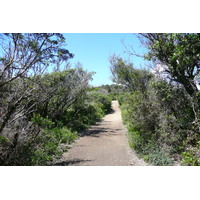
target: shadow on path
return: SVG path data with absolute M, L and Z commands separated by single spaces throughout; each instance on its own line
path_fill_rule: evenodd
M 67 166 L 75 164 L 87 162 L 92 160 L 77 159 L 73 159 L 73 160 L 62 161 L 54 164 L 54 166 Z
M 105 123 L 103 119 L 99 119 L 96 124 L 92 125 L 91 128 L 83 131 L 78 135 L 81 137 L 87 136 L 100 137 L 97 135 L 101 133 L 105 132 L 103 133 L 109 132 L 110 134 L 110 132 L 114 133 L 118 130 L 120 129 L 112 130 L 110 130 L 106 127 L 110 125 L 108 124 L 113 121 L 106 121 Z M 105 115 L 114 114 L 116 112 L 112 107 L 111 110 Z M 104 129 L 102 126 L 103 124 L 105 127 Z
M 105 114 L 114 114 L 116 112 L 112 107 L 108 113 Z

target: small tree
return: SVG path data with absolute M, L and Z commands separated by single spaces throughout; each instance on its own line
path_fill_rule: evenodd
M 58 33 L 27 33 L 23 34 L 19 33 L 10 33 L 6 34 L 0 34 L 0 164 L 9 164 L 19 162 L 23 163 L 22 160 L 28 160 L 24 157 L 29 157 L 28 152 L 30 145 L 34 143 L 36 138 L 40 131 L 40 128 L 29 120 L 33 114 L 36 111 L 38 103 L 42 102 L 41 95 L 45 90 L 39 82 L 39 77 L 43 74 L 47 67 L 59 66 L 64 61 L 66 61 L 74 56 L 65 48 L 65 39 L 63 35 Z
M 1 49 L 0 60 L 0 87 L 18 78 L 19 77 L 23 77 L 32 74 L 42 72 L 44 71 L 46 67 L 53 63 L 58 65 L 61 61 L 65 61 L 74 56 L 67 50 L 63 47 L 65 44 L 65 39 L 63 35 L 58 33 L 28 33 L 24 34 L 18 33 L 9 33 L 7 34 L 0 34 L 0 45 Z
M 28 33 L 24 34 L 18 33 L 11 33 L 6 34 L 1 34 L 0 37 L 0 103 L 1 101 L 0 108 L 0 134 L 8 122 L 12 117 L 12 121 L 21 117 L 23 117 L 25 113 L 32 111 L 33 105 L 34 104 L 30 104 L 29 99 L 35 91 L 35 89 L 32 84 L 37 81 L 37 75 L 42 74 L 48 66 L 52 64 L 59 65 L 62 61 L 66 61 L 73 56 L 68 50 L 64 48 L 65 43 L 65 39 L 63 35 L 58 33 Z M 31 77 L 35 77 L 31 79 L 32 83 L 25 80 Z M 30 105 L 29 109 L 26 105 Z
M 161 34 L 153 33 L 155 34 L 149 33 L 142 33 L 140 38 L 142 42 L 149 50 L 148 54 L 144 56 L 147 60 L 152 60 L 157 63 L 160 63 L 167 66 L 164 70 L 171 76 L 172 80 L 182 84 L 187 92 L 190 96 L 194 96 L 197 94 L 198 90 L 197 86 L 195 82 L 195 77 L 199 76 L 200 70 L 200 34 L 189 34 L 183 33 L 175 34 L 171 34 L 159 33 Z
M 123 59 L 114 55 L 111 58 L 110 56 L 110 61 L 111 67 L 110 67 L 113 78 L 113 81 L 119 84 L 121 84 L 125 86 L 130 90 L 128 91 L 136 91 L 140 90 L 144 92 L 146 91 L 146 86 L 147 88 L 148 83 L 153 76 L 154 75 L 144 69 L 142 70 L 135 69 L 133 64 L 122 60 Z

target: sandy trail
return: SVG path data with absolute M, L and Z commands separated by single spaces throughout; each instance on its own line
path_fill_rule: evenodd
M 60 165 L 64 166 L 68 165 L 73 166 L 127 166 L 134 165 L 136 166 L 147 165 L 143 160 L 138 158 L 134 152 L 129 148 L 127 139 L 126 134 L 127 131 L 122 122 L 121 113 L 119 106 L 118 101 L 112 101 L 112 107 L 113 111 L 109 114 L 105 116 L 102 120 L 95 125 L 92 126 L 89 130 L 85 132 L 85 136 L 81 137 L 74 143 L 72 147 L 68 152 L 64 153 L 62 157 L 55 165 Z

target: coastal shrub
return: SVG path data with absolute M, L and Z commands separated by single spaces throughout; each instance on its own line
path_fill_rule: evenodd
M 114 73 L 114 78 L 120 84 L 124 85 L 126 91 L 117 96 L 121 107 L 123 120 L 128 129 L 129 145 L 141 156 L 154 165 L 173 165 L 175 160 L 180 163 L 184 163 L 184 165 L 198 165 L 200 160 L 198 154 L 197 145 L 200 140 L 200 128 L 199 124 L 200 114 L 197 101 L 195 98 L 190 96 L 182 85 L 178 83 L 157 77 L 153 75 L 149 75 L 146 70 L 139 70 L 134 69 L 133 64 L 123 62 L 122 59 L 115 58 L 112 62 L 112 73 Z M 192 147 L 193 151 L 188 150 L 188 147 Z

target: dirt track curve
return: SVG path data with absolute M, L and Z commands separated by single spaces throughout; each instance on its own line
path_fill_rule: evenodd
M 143 166 L 147 165 L 143 160 L 138 158 L 134 152 L 129 148 L 127 139 L 126 134 L 127 131 L 122 122 L 121 113 L 119 106 L 118 101 L 112 101 L 112 107 L 113 111 L 109 114 L 104 117 L 101 121 L 94 125 L 87 131 L 86 131 L 84 136 L 79 138 L 73 145 L 71 149 L 68 152 L 64 153 L 62 157 L 55 165 L 59 165 L 66 166 L 68 165 L 73 166 L 128 166 L 132 165 L 137 166 Z

